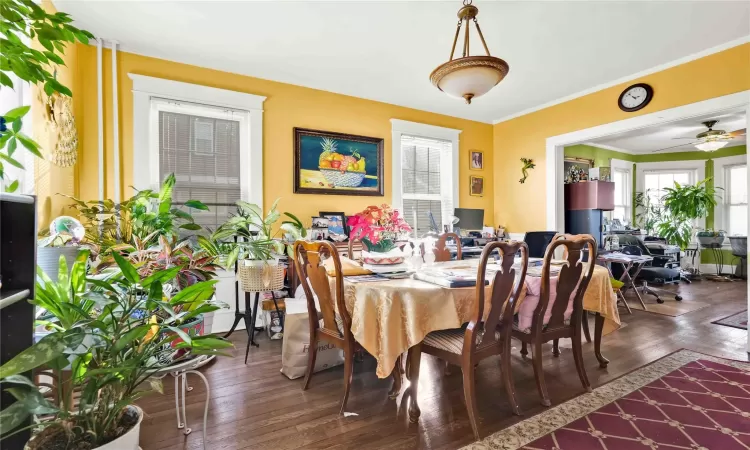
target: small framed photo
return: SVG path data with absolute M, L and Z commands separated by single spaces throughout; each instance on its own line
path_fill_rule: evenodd
M 327 228 L 312 228 L 310 231 L 310 240 L 316 241 L 317 240 L 327 240 L 329 236 L 329 233 Z
M 480 176 L 470 176 L 470 195 L 473 196 L 480 196 L 480 197 L 484 195 L 484 178 Z
M 344 212 L 336 212 L 320 211 L 320 216 L 327 219 L 328 223 L 328 231 L 330 236 L 335 240 L 336 237 L 348 238 L 349 230 L 346 222 L 347 220 Z
M 312 227 L 313 229 L 328 228 L 329 224 L 328 218 L 324 217 L 312 217 Z
M 470 150 L 470 170 L 483 170 L 483 151 Z

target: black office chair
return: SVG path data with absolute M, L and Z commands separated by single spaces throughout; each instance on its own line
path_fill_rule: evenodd
M 534 231 L 532 232 L 526 232 L 523 241 L 527 243 L 529 257 L 538 258 L 543 258 L 547 248 L 553 238 L 557 233 L 554 231 Z
M 664 303 L 657 291 L 665 292 L 672 296 L 673 293 L 669 291 L 652 287 L 647 284 L 650 282 L 662 284 L 668 283 L 679 282 L 681 274 L 679 269 L 665 267 L 666 264 L 671 261 L 670 257 L 652 254 L 642 241 L 635 236 L 629 235 L 620 235 L 619 240 L 622 253 L 633 255 L 645 255 L 654 257 L 653 261 L 644 265 L 638 273 L 634 282 L 642 281 L 641 285 L 636 287 L 636 289 L 640 288 L 642 293 L 651 295 L 656 298 L 657 303 Z M 622 267 L 613 265 L 612 272 L 615 278 L 619 278 L 622 273 Z M 675 300 L 681 301 L 682 297 L 679 295 L 674 295 Z

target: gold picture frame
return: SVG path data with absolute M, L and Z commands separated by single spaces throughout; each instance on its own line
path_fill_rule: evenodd
M 470 150 L 469 155 L 470 159 L 469 162 L 469 169 L 479 171 L 483 170 L 483 165 L 484 161 L 483 156 L 483 151 L 474 150 Z
M 484 197 L 484 177 L 480 176 L 470 175 L 470 196 Z

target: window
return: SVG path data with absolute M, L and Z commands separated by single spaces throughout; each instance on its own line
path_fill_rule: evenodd
M 444 175 L 450 168 L 450 157 L 452 153 L 452 145 L 450 141 L 428 139 L 405 135 L 401 137 L 402 163 L 402 192 L 403 206 L 402 211 L 406 220 L 412 228 L 416 228 L 418 235 L 426 233 L 436 226 L 438 232 L 442 232 L 442 225 L 444 221 L 444 216 L 453 214 L 453 206 L 452 196 L 443 194 L 448 190 L 443 189 Z
M 240 199 L 263 207 L 262 137 L 263 125 L 263 103 L 266 97 L 129 73 L 133 86 L 133 186 L 137 189 L 158 189 L 163 179 L 170 173 L 175 173 L 176 183 L 172 200 L 178 205 L 190 199 L 200 200 L 209 206 L 209 212 L 191 211 L 197 223 L 213 231 L 235 210 L 234 203 Z
M 235 211 L 235 202 L 241 199 L 240 148 L 240 128 L 242 120 L 239 116 L 235 119 L 232 112 L 218 110 L 214 108 L 194 106 L 185 106 L 174 103 L 159 102 L 159 173 L 161 181 L 171 173 L 175 174 L 176 181 L 173 196 L 174 205 L 181 205 L 192 199 L 201 201 L 209 207 L 209 211 L 191 211 L 197 223 L 210 230 L 214 230 Z M 226 115 L 226 119 L 204 116 L 200 114 Z
M 612 213 L 612 219 L 618 219 L 622 223 L 630 223 L 632 218 L 630 205 L 632 193 L 630 188 L 632 176 L 630 170 L 619 169 L 615 169 L 612 177 L 614 184 L 614 209 Z
M 664 189 L 673 187 L 675 182 L 676 182 L 682 185 L 687 184 L 692 184 L 692 171 L 660 171 L 658 172 L 645 172 L 645 189 L 652 202 L 659 202 L 661 198 L 665 193 Z
M 725 198 L 725 230 L 730 235 L 747 235 L 748 217 L 747 178 L 747 164 L 729 166 L 725 168 L 725 191 L 722 196 Z
M 421 236 L 435 228 L 442 234 L 444 225 L 450 225 L 454 209 L 458 204 L 458 135 L 462 131 L 395 119 L 391 119 L 393 126 L 393 176 L 392 205 L 401 212 L 407 222 Z

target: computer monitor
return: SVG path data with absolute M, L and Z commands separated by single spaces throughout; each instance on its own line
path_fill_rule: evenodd
M 454 228 L 458 228 L 465 231 L 481 231 L 484 226 L 484 209 L 454 208 L 454 216 L 459 219 L 458 223 L 454 225 Z

